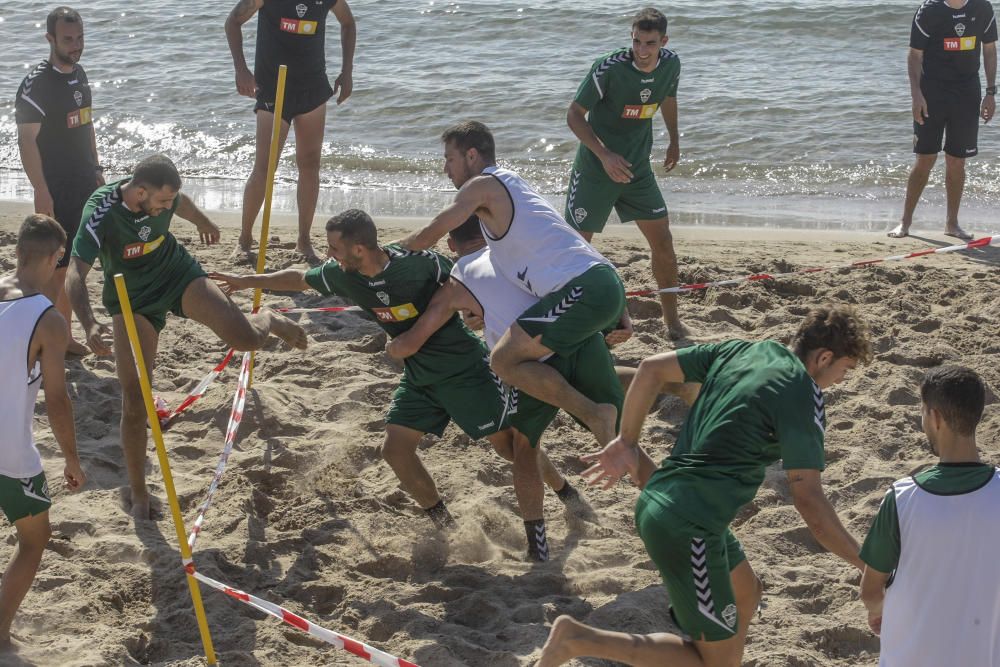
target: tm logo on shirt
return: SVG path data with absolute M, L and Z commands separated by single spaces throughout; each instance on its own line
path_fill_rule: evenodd
M 968 37 L 963 37 L 945 38 L 943 41 L 945 51 L 968 51 L 975 50 L 976 46 L 976 36 L 970 36 Z
M 71 112 L 67 114 L 67 128 L 73 129 L 90 123 L 92 119 L 92 112 L 90 107 L 85 107 Z
M 318 25 L 316 21 L 282 18 L 280 21 L 280 29 L 285 32 L 303 35 L 311 35 L 316 34 L 317 27 Z
M 162 236 L 152 242 L 144 243 L 136 243 L 125 246 L 123 254 L 123 259 L 134 259 L 151 253 L 157 249 L 165 241 L 165 236 Z
M 627 119 L 649 119 L 653 117 L 658 109 L 659 105 L 657 104 L 645 104 L 641 105 L 627 105 L 625 106 L 621 117 Z
M 384 308 L 375 308 L 371 310 L 379 321 L 391 323 L 405 321 L 416 317 L 420 314 L 418 310 L 411 302 L 403 305 Z

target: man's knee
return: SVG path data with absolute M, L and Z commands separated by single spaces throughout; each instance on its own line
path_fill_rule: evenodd
M 412 460 L 415 455 L 416 450 L 419 440 L 415 442 L 410 442 L 407 440 L 399 440 L 390 436 L 385 439 L 382 448 L 382 457 L 390 466 L 394 467 L 398 464 L 404 464 Z
M 964 173 L 965 169 L 965 158 L 952 156 L 947 154 L 945 155 L 946 169 L 946 174 L 954 175 Z
M 929 173 L 936 162 L 937 158 L 937 154 L 918 154 L 914 164 L 913 171 L 923 173 Z M 946 160 L 948 157 L 946 154 Z
M 296 165 L 300 176 L 313 174 L 318 175 L 320 167 L 321 157 L 321 150 L 318 148 L 314 150 L 310 148 L 296 152 Z

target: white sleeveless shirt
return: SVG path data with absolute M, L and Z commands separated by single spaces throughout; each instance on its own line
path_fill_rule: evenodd
M 912 478 L 899 479 L 893 486 L 899 522 L 901 550 L 894 580 L 886 592 L 883 614 L 880 667 L 1000 667 L 1000 536 L 1000 472 L 999 468 L 986 485 L 974 491 L 957 495 L 937 495 L 920 488 Z
M 48 298 L 40 294 L 0 302 L 0 376 L 6 380 L 0 385 L 0 475 L 18 479 L 33 477 L 43 471 L 41 459 L 34 442 L 32 430 L 34 409 L 41 378 L 40 364 L 37 360 L 30 372 L 27 367 L 31 341 L 40 318 L 52 305 Z
M 464 285 L 479 303 L 484 315 L 484 334 L 488 348 L 492 350 L 500 338 L 524 311 L 537 303 L 538 299 L 523 291 L 502 275 L 498 273 L 491 259 L 491 249 L 486 247 L 472 254 L 459 258 L 452 268 L 451 277 Z
M 493 237 L 489 229 L 481 223 L 483 232 L 491 251 L 493 264 L 507 279 L 528 293 L 539 298 L 558 290 L 571 280 L 599 264 L 614 265 L 599 253 L 570 225 L 566 222 L 556 209 L 514 172 L 491 165 L 482 172 L 497 179 L 507 189 L 513 208 L 513 217 L 507 232 L 499 237 Z

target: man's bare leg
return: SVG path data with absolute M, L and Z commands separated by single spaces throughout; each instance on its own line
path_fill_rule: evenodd
M 651 252 L 651 266 L 655 281 L 660 289 L 677 286 L 679 282 L 678 265 L 669 225 L 669 219 L 665 217 L 657 220 L 636 221 L 636 225 L 646 238 Z M 672 340 L 677 340 L 687 335 L 687 330 L 679 320 L 677 294 L 660 294 L 661 307 L 668 337 Z
M 254 165 L 244 189 L 241 229 L 237 251 L 243 253 L 248 253 L 252 250 L 253 238 L 253 227 L 265 197 L 268 161 L 274 113 L 261 110 L 256 112 L 256 144 Z M 287 138 L 290 125 L 283 120 L 279 140 L 279 156 Z
M 605 445 L 616 436 L 617 408 L 611 404 L 596 404 L 571 386 L 557 370 L 536 360 L 552 352 L 540 342 L 540 336 L 532 338 L 516 322 L 501 338 L 493 350 L 491 357 L 491 367 L 504 382 L 519 389 L 541 401 L 560 408 L 580 420 L 593 433 L 599 444 Z
M 73 315 L 71 305 L 64 285 L 67 267 L 60 267 L 55 270 L 52 278 L 43 291 L 44 295 L 49 298 L 66 321 L 70 336 L 70 341 L 67 347 L 67 353 L 78 356 L 86 356 L 91 352 L 87 347 L 73 338 L 71 325 Z
M 539 443 L 537 449 L 538 469 L 542 477 L 542 481 L 554 491 L 564 488 L 566 481 L 551 462 Z M 506 429 L 487 438 L 497 454 L 507 461 L 512 463 L 515 461 L 512 429 Z
M 515 431 L 513 447 L 513 484 L 523 520 L 528 522 L 543 519 L 544 487 L 539 467 L 538 448 L 532 447 L 526 437 Z
M 930 173 L 937 159 L 937 154 L 917 154 L 912 168 L 909 174 L 906 191 L 903 214 L 899 225 L 887 234 L 892 238 L 903 238 L 908 236 L 914 212 L 928 181 Z
M 293 120 L 295 139 L 296 160 L 298 172 L 297 195 L 298 217 L 298 236 L 296 248 L 309 262 L 316 262 L 318 258 L 311 242 L 310 233 L 318 198 L 320 183 L 320 164 L 325 126 L 327 104 L 325 103 L 310 112 L 297 116 Z
M 224 294 L 216 283 L 205 277 L 200 277 L 189 284 L 182 297 L 182 309 L 186 316 L 207 326 L 221 339 L 229 345 L 239 351 L 257 350 L 263 347 L 270 335 L 277 336 L 294 348 L 305 349 L 308 341 L 305 331 L 291 320 L 266 308 L 255 314 L 245 315 L 235 303 Z
M 427 510 L 438 504 L 441 500 L 434 482 L 417 454 L 417 448 L 424 434 L 418 431 L 395 424 L 387 424 L 386 435 L 382 451 L 383 458 L 394 471 L 402 487 L 417 503 L 422 509 Z
M 959 227 L 958 216 L 966 178 L 965 159 L 945 154 L 946 172 L 946 188 L 947 214 L 945 234 L 962 240 L 971 240 L 973 236 Z
M 24 517 L 15 522 L 18 541 L 14 554 L 4 574 L 0 588 L 0 650 L 10 645 L 10 629 L 16 613 L 33 582 L 45 548 L 51 535 L 48 511 L 38 514 Z
M 147 441 L 147 416 L 140 383 L 123 316 L 116 314 L 113 318 L 113 344 L 117 371 L 122 393 L 122 412 L 120 426 L 121 441 L 131 493 L 131 516 L 137 520 L 148 520 L 150 516 L 150 498 L 145 479 L 145 472 Z M 145 317 L 137 314 L 134 319 L 148 376 L 151 384 L 158 343 L 158 333 Z

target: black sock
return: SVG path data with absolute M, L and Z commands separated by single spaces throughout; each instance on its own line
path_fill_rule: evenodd
M 437 504 L 424 510 L 438 529 L 451 529 L 457 527 L 456 522 L 445 506 L 442 499 Z
M 570 484 L 568 480 L 565 480 L 564 486 L 555 492 L 559 499 L 564 503 L 573 500 L 577 499 L 579 495 L 576 489 Z
M 524 522 L 528 545 L 528 550 L 529 558 L 534 561 L 543 562 L 548 561 L 548 547 L 544 519 L 525 521 Z

